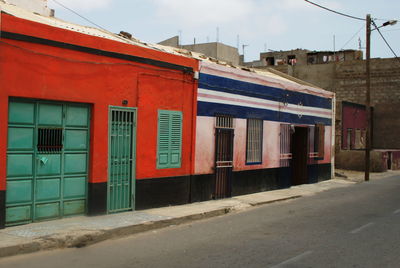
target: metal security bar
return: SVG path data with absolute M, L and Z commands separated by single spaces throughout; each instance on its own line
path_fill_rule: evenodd
M 262 161 L 262 148 L 263 124 L 263 120 L 259 119 L 248 119 L 247 122 L 247 139 L 246 162 L 249 163 L 261 163 Z
M 62 151 L 63 147 L 63 129 L 61 128 L 38 128 L 38 139 L 37 148 L 38 152 L 45 153 L 59 153 Z
M 280 127 L 280 166 L 283 167 L 290 167 L 290 160 L 292 159 L 291 146 L 291 126 L 288 124 L 281 124 Z
M 217 125 L 222 127 L 216 128 L 216 146 L 215 169 L 215 187 L 214 198 L 216 199 L 228 197 L 231 195 L 231 181 L 233 166 L 233 139 L 234 135 L 233 124 L 233 118 L 226 116 L 222 116 L 216 118 Z
M 309 151 L 308 149 L 309 154 L 309 158 L 308 163 L 310 164 L 314 164 L 314 162 L 315 162 L 313 158 L 318 157 L 318 152 L 314 151 L 316 150 L 314 149 L 318 147 L 318 144 L 315 143 L 319 140 L 316 137 L 315 133 L 316 131 L 314 126 L 309 126 L 309 147 Z
M 234 121 L 232 116 L 228 115 L 218 115 L 216 116 L 215 127 L 218 128 L 222 128 L 233 129 L 234 127 Z
M 230 197 L 231 177 L 233 165 L 233 130 L 227 129 L 216 129 L 217 133 L 216 138 L 217 138 L 216 145 L 216 172 L 215 197 L 216 199 L 221 198 Z
M 109 174 L 109 212 L 117 212 L 131 210 L 132 208 L 132 194 L 133 150 L 133 141 L 135 117 L 135 111 L 122 110 L 118 109 L 111 109 L 110 136 L 110 150 L 109 155 L 110 159 L 109 166 L 110 171 Z

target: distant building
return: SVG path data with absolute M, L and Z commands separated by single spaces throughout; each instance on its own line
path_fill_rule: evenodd
M 259 61 L 244 64 L 259 69 L 274 69 L 333 92 L 336 93 L 336 138 L 335 167 L 340 168 L 358 170 L 364 170 L 364 155 L 366 128 L 365 92 L 366 88 L 366 64 L 361 51 L 355 50 L 347 50 L 335 52 L 329 51 L 311 51 L 296 49 L 296 50 L 261 53 Z M 372 140 L 371 167 L 373 171 L 382 171 L 388 169 L 400 169 L 400 141 L 398 137 L 398 129 L 400 129 L 400 118 L 398 113 L 400 102 L 400 66 L 396 58 L 382 59 L 371 59 L 371 92 L 372 114 Z
M 54 10 L 49 9 L 47 5 L 48 0 L 6 0 L 5 2 L 9 4 L 24 8 L 25 9 L 38 14 L 45 16 L 54 16 Z
M 362 60 L 363 56 L 362 51 L 356 50 L 327 51 L 312 51 L 305 49 L 293 49 L 295 50 L 280 51 L 276 51 L 264 52 L 260 53 L 260 59 L 256 61 L 250 62 L 244 62 L 243 65 L 250 67 L 262 67 L 269 66 L 296 65 L 319 64 L 323 64 L 331 62 L 335 62 L 353 60 Z
M 186 49 L 194 52 L 201 53 L 205 55 L 231 64 L 236 66 L 240 64 L 239 55 L 238 49 L 234 47 L 218 42 L 201 43 L 199 44 L 195 43 L 191 44 L 183 45 L 180 44 L 179 36 L 175 36 L 171 38 L 163 41 L 158 44 L 168 46 L 179 48 Z

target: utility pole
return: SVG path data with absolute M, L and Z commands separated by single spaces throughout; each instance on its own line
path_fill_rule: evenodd
M 366 29 L 366 111 L 367 119 L 366 136 L 365 159 L 365 181 L 369 181 L 370 177 L 370 162 L 371 140 L 371 90 L 370 67 L 370 61 L 371 39 L 371 16 L 369 13 L 366 18 L 366 24 L 367 22 Z

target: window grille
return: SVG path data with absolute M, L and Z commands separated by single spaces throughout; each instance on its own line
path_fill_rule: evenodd
M 247 139 L 246 162 L 249 163 L 261 163 L 262 161 L 262 148 L 263 124 L 263 120 L 257 119 L 248 119 L 247 122 Z
M 291 126 L 288 124 L 281 124 L 280 127 L 280 166 L 283 167 L 289 167 L 290 165 L 290 159 L 292 159 L 291 146 Z
M 38 128 L 38 139 L 37 148 L 39 152 L 52 153 L 58 153 L 62 151 L 63 147 L 63 129 L 61 128 Z
M 224 128 L 233 129 L 234 127 L 234 122 L 233 117 L 228 115 L 217 115 L 216 118 L 216 128 Z
M 318 146 L 318 138 L 317 134 L 318 134 L 315 126 L 310 126 L 309 129 L 309 158 L 313 159 L 314 158 L 318 158 L 318 150 L 317 152 Z M 310 160 L 309 163 L 310 164 L 314 163 L 313 160 Z
M 324 158 L 324 156 L 325 150 L 324 152 L 325 146 L 325 125 L 323 124 L 316 124 L 315 127 L 315 135 L 314 133 L 315 139 L 315 146 L 314 151 L 319 153 L 318 154 L 317 157 L 320 158 Z

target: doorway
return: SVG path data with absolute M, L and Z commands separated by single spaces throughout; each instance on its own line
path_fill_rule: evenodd
M 86 104 L 53 102 L 19 99 L 14 99 L 9 102 L 7 164 L 6 222 L 7 226 L 64 217 L 65 216 L 80 215 L 86 213 L 88 171 L 90 116 L 90 106 Z
M 294 132 L 292 136 L 292 185 L 296 185 L 305 184 L 309 182 L 308 177 L 308 170 L 307 166 L 308 158 L 308 127 L 295 127 Z
M 135 146 L 136 120 L 136 109 L 132 108 L 118 107 L 110 107 L 109 138 L 109 166 L 108 189 L 108 212 L 113 213 L 132 210 L 134 206 L 134 200 L 135 174 L 134 170 L 135 158 L 134 150 Z
M 215 178 L 214 199 L 219 199 L 229 197 L 231 196 L 231 185 L 233 166 L 233 149 L 234 139 L 233 118 L 229 116 L 217 116 L 216 121 L 216 140 L 215 144 L 216 146 L 215 153 L 216 151 L 215 162 Z

